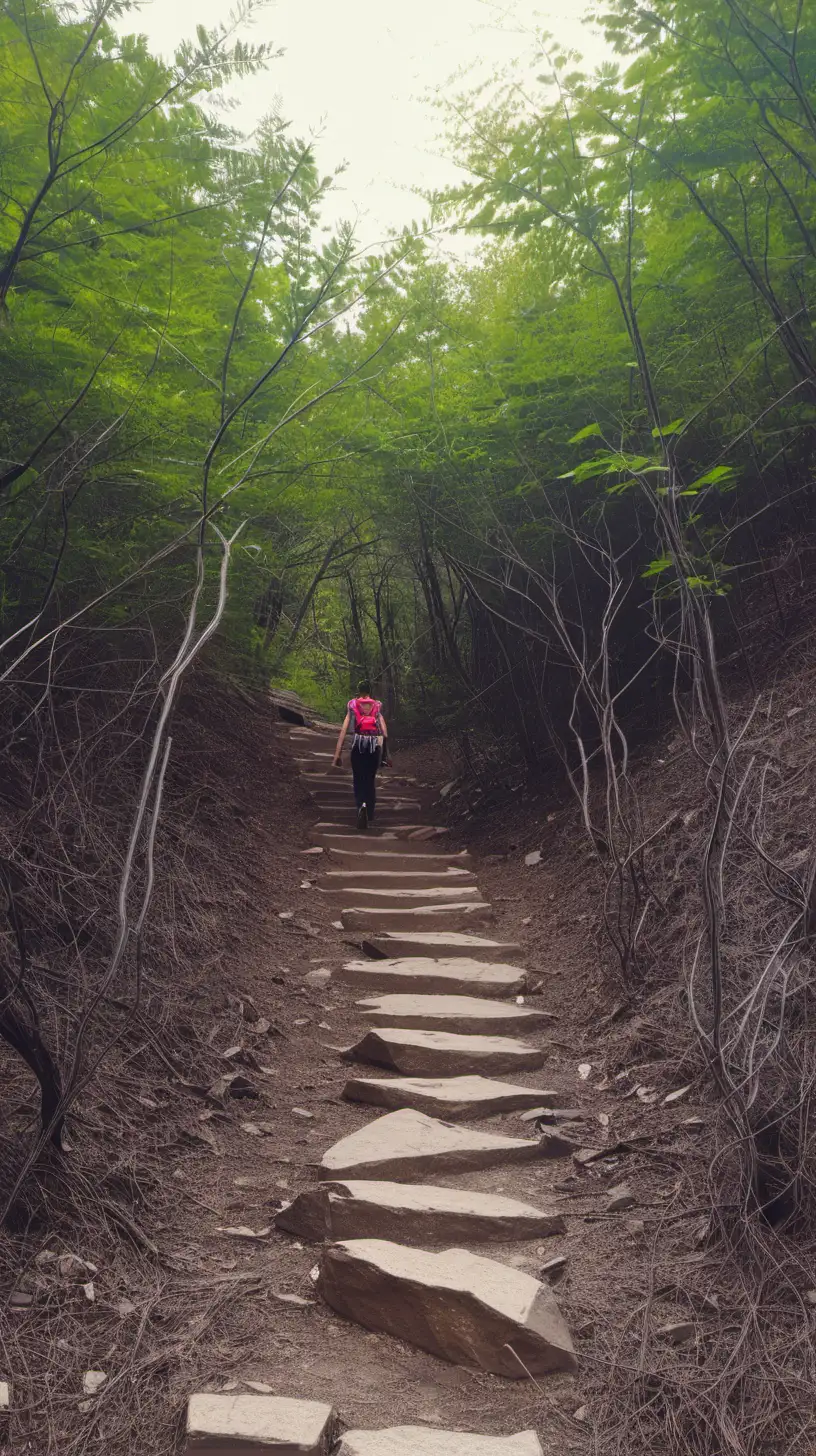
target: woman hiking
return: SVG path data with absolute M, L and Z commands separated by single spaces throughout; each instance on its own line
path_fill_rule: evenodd
M 376 805 L 376 776 L 380 765 L 388 765 L 387 726 L 382 713 L 382 703 L 371 696 L 369 683 L 364 681 L 359 684 L 358 697 L 349 700 L 333 758 L 332 767 L 339 767 L 344 742 L 350 726 L 353 734 L 350 754 L 357 814 L 357 830 L 365 831 L 373 821 Z

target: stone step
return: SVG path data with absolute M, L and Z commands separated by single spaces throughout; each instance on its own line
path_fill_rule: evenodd
M 305 1191 L 275 1217 L 276 1227 L 311 1241 L 375 1238 L 394 1239 L 408 1244 L 447 1243 L 454 1241 L 505 1242 L 549 1236 L 566 1232 L 565 1218 L 554 1208 L 543 1210 L 507 1197 L 442 1187 L 381 1181 L 342 1180 Z
M 503 1437 L 440 1430 L 434 1427 L 400 1426 L 371 1431 L 349 1429 L 342 1438 L 335 1456 L 544 1456 L 542 1446 L 533 1430 Z
M 379 1026 L 394 1026 L 435 1031 L 447 1031 L 462 1034 L 525 1034 L 551 1024 L 556 1018 L 550 1013 L 491 999 L 461 995 L 416 995 L 395 993 L 356 1002 L 366 1018 Z
M 369 936 L 362 945 L 367 955 L 378 958 L 411 957 L 440 957 L 446 959 L 457 957 L 474 958 L 499 962 L 519 953 L 521 948 L 517 942 L 502 942 L 467 934 L 450 931 L 419 931 L 409 934 L 396 931 Z
M 556 1107 L 563 1094 L 553 1090 L 532 1089 L 474 1075 L 434 1079 L 426 1077 L 381 1079 L 354 1077 L 347 1081 L 342 1093 L 344 1100 L 395 1110 L 407 1108 L 446 1120 L 474 1119 L 531 1108 L 542 1109 Z
M 438 872 L 451 868 L 468 868 L 473 864 L 468 852 L 451 848 L 447 851 L 431 850 L 421 841 L 406 841 L 391 837 L 363 838 L 356 836 L 332 836 L 326 846 L 327 862 L 338 869 L 347 870 L 353 868 L 396 871 L 406 870 L 417 873 L 428 869 Z
M 341 903 L 344 908 L 364 906 L 393 909 L 421 906 L 427 908 L 431 906 L 466 902 L 483 903 L 478 885 L 455 884 L 446 886 L 439 885 L 405 889 L 383 888 L 350 884 L 342 888 L 324 888 L 321 884 L 317 890 L 330 902 Z
M 345 886 L 350 888 L 401 889 L 455 888 L 461 886 L 476 884 L 476 877 L 471 870 L 449 865 L 445 870 L 397 870 L 361 869 L 343 870 L 329 869 L 321 874 L 320 884 L 326 891 L 341 890 Z
M 317 1289 L 332 1309 L 368 1329 L 393 1335 L 452 1363 L 516 1379 L 536 1377 L 555 1370 L 574 1370 L 577 1364 L 570 1335 L 551 1289 L 524 1272 L 459 1248 L 432 1253 L 383 1240 L 358 1239 L 326 1246 L 322 1252 Z
M 490 923 L 494 917 L 492 906 L 478 899 L 470 903 L 460 900 L 447 904 L 394 909 L 369 905 L 358 907 L 345 907 L 340 910 L 340 919 L 345 930 L 368 933 L 391 932 L 437 931 L 444 936 L 452 932 L 466 931 L 470 925 L 482 926 Z
M 366 843 L 379 844 L 381 838 L 387 836 L 389 841 L 393 839 L 401 845 L 409 841 L 420 845 L 448 832 L 443 827 L 422 825 L 415 823 L 407 823 L 395 822 L 368 830 Z M 350 848 L 352 843 L 359 843 L 360 835 L 350 833 L 351 824 L 320 819 L 313 827 L 312 832 L 316 843 L 322 844 L 326 847 L 333 847 L 339 839 L 343 841 L 337 848 Z
M 548 1054 L 545 1049 L 531 1047 L 516 1039 L 504 1036 L 464 1035 L 443 1031 L 429 1031 L 382 1027 L 372 1027 L 356 1044 L 343 1054 L 345 1060 L 372 1063 L 409 1076 L 443 1077 L 472 1073 L 487 1075 L 536 1070 L 545 1064 Z
M 332 1181 L 338 1178 L 382 1178 L 409 1181 L 426 1174 L 444 1176 L 450 1173 L 538 1160 L 543 1154 L 538 1140 L 509 1137 L 457 1127 L 408 1109 L 384 1115 L 337 1142 L 325 1153 L 320 1166 L 320 1181 Z
M 387 991 L 407 991 L 429 994 L 440 992 L 461 993 L 483 996 L 516 995 L 526 990 L 528 978 L 526 970 L 505 963 L 482 961 L 467 957 L 439 958 L 419 956 L 413 957 L 373 960 L 353 960 L 345 963 L 335 974 L 336 981 L 356 986 Z
M 326 1456 L 333 1447 L 338 1425 L 336 1414 L 329 1405 L 310 1400 L 288 1399 L 266 1394 L 226 1392 L 222 1393 L 195 1393 L 188 1398 L 185 1456 L 204 1451 L 211 1456 L 273 1456 Z
M 406 808 L 401 804 L 392 805 L 378 800 L 373 821 L 368 823 L 367 832 L 373 835 L 386 832 L 395 834 L 399 838 L 404 838 L 403 830 L 407 827 L 413 829 L 419 816 L 416 806 Z M 319 817 L 318 824 L 333 823 L 338 831 L 356 835 L 359 831 L 356 824 L 358 810 L 351 790 L 342 803 L 329 804 L 321 803 L 314 805 L 314 812 Z M 316 832 L 322 832 L 316 824 Z

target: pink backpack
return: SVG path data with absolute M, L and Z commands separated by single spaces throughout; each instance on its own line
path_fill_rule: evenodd
M 355 721 L 355 732 L 364 735 L 374 735 L 379 733 L 379 717 L 382 703 L 372 699 L 354 699 L 349 702 L 349 708 L 353 713 Z M 361 701 L 369 706 L 364 710 L 360 705 Z

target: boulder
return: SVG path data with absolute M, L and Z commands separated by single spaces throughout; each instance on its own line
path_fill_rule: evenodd
M 565 1232 L 565 1221 L 557 1209 L 541 1210 L 512 1198 L 451 1188 L 381 1181 L 346 1180 L 323 1184 L 302 1193 L 274 1218 L 277 1227 L 312 1241 L 367 1238 L 391 1239 L 410 1244 L 465 1242 L 472 1241 L 497 1242 L 544 1237 Z
M 442 1177 L 449 1173 L 513 1163 L 533 1161 L 540 1157 L 538 1141 L 480 1132 L 457 1127 L 410 1109 L 403 1109 L 383 1116 L 337 1142 L 324 1155 L 320 1168 L 321 1180 L 334 1180 L 339 1177 L 386 1178 L 408 1181 L 427 1173 Z
M 405 907 L 397 909 L 369 905 L 343 908 L 340 913 L 343 929 L 366 932 L 435 931 L 444 936 L 451 932 L 466 931 L 470 925 L 480 926 L 493 920 L 492 906 L 478 899 L 472 902 L 458 899 L 454 902 L 437 905 Z
M 449 992 L 483 996 L 513 996 L 524 990 L 527 984 L 527 973 L 522 969 L 508 964 L 463 957 L 445 957 L 416 956 L 402 958 L 371 960 L 352 960 L 335 973 L 335 981 L 361 987 L 391 991 L 409 991 L 423 993 Z
M 486 1074 L 538 1069 L 546 1062 L 547 1052 L 510 1037 L 465 1035 L 448 1032 L 374 1027 L 343 1055 L 346 1059 L 373 1063 L 407 1075 L 439 1077 L 471 1072 Z
M 480 1034 L 524 1033 L 543 1027 L 553 1020 L 549 1013 L 498 1001 L 462 995 L 432 995 L 390 994 L 356 1002 L 364 1015 L 378 1025 L 455 1032 L 459 1034 Z
M 422 1078 L 370 1079 L 359 1077 L 349 1079 L 341 1093 L 344 1099 L 392 1109 L 412 1108 L 430 1115 L 452 1120 L 478 1118 L 517 1110 L 534 1104 L 539 1111 L 549 1100 L 556 1102 L 561 1094 L 554 1091 L 541 1091 L 478 1076 L 460 1076 L 441 1079 Z
M 185 1456 L 204 1451 L 210 1456 L 326 1456 L 332 1445 L 337 1423 L 334 1411 L 329 1405 L 309 1400 L 289 1399 L 266 1395 L 230 1392 L 193 1394 L 188 1399 Z
M 427 1427 L 402 1426 L 373 1431 L 350 1430 L 343 1436 L 336 1456 L 543 1456 L 542 1446 L 533 1430 L 505 1437 L 475 1435 L 469 1433 L 445 1431 Z
M 484 961 L 506 962 L 507 957 L 515 955 L 521 950 L 520 944 L 513 942 L 502 942 L 473 935 L 446 930 L 442 931 L 386 932 L 368 936 L 363 942 L 363 948 L 368 955 L 375 958 L 409 957 L 474 958 Z
M 327 1246 L 322 1253 L 317 1288 L 332 1309 L 369 1329 L 390 1334 L 450 1362 L 517 1379 L 576 1368 L 576 1360 L 569 1332 L 551 1290 L 527 1273 L 459 1248 L 430 1253 L 384 1240 L 359 1239 Z

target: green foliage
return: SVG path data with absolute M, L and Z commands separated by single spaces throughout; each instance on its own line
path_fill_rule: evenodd
M 348 228 L 326 241 L 318 222 L 327 180 L 312 151 L 273 115 L 249 143 L 210 104 L 220 85 L 273 59 L 239 35 L 248 11 L 183 45 L 170 65 L 151 56 L 142 38 L 116 35 L 122 9 L 103 1 L 81 15 L 40 4 L 9 6 L 0 21 L 0 287 L 2 293 L 0 447 L 5 632 L 70 609 L 122 581 L 198 521 L 204 504 L 227 535 L 241 523 L 226 630 L 234 649 L 326 707 L 340 705 L 362 670 L 373 672 L 406 713 L 446 713 L 473 696 L 489 712 L 493 681 L 550 680 L 532 659 L 553 645 L 531 604 L 546 577 L 592 633 L 602 618 L 595 575 L 577 543 L 608 541 L 624 561 L 633 596 L 620 662 L 647 648 L 641 608 L 685 585 L 716 599 L 755 551 L 754 533 L 790 530 L 807 477 L 815 394 L 810 331 L 816 141 L 808 99 L 816 73 L 816 33 L 806 17 L 773 20 L 787 60 L 784 76 L 760 34 L 735 26 L 731 0 L 672 0 L 661 23 L 634 0 L 608 0 L 602 18 L 627 69 L 608 64 L 591 76 L 543 36 L 532 60 L 538 89 L 511 85 L 456 100 L 450 140 L 467 181 L 436 204 L 438 217 L 484 238 L 476 260 L 446 266 L 407 231 L 376 256 L 360 257 Z M 150 593 L 174 622 L 191 576 L 188 544 L 152 571 Z M 110 612 L 143 612 L 143 585 L 111 601 Z M 667 550 L 666 511 L 677 536 Z

